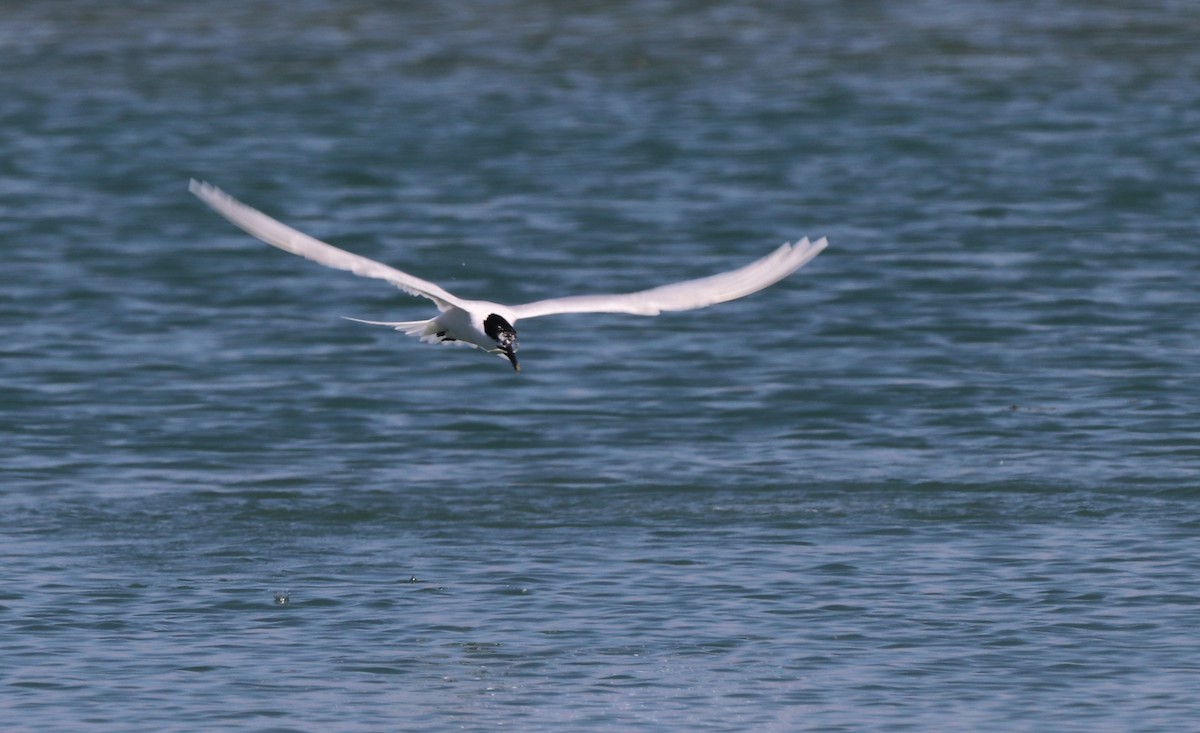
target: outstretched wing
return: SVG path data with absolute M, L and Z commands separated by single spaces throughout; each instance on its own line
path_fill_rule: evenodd
M 798 242 L 784 244 L 765 257 L 738 269 L 698 279 L 690 280 L 626 294 L 575 296 L 538 301 L 511 307 L 516 318 L 529 318 L 556 314 L 593 312 L 624 313 L 652 316 L 664 311 L 681 311 L 701 308 L 743 297 L 763 289 L 783 279 L 816 257 L 828 244 L 824 237 L 813 243 L 806 238 Z
M 192 179 L 188 189 L 218 213 L 248 233 L 271 245 L 334 269 L 344 270 L 360 276 L 384 280 L 413 295 L 430 298 L 442 312 L 452 307 L 461 307 L 463 301 L 434 284 L 373 260 L 342 250 L 296 230 L 238 201 L 213 185 Z

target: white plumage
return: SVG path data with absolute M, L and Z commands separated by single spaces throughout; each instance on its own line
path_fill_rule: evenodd
M 298 231 L 242 203 L 210 184 L 192 180 L 189 190 L 232 223 L 266 243 L 332 268 L 388 282 L 410 294 L 431 299 L 442 314 L 426 321 L 386 322 L 353 320 L 374 325 L 384 325 L 431 342 L 460 342 L 503 356 L 518 370 L 516 333 L 512 326 L 521 319 L 558 314 L 600 312 L 653 316 L 665 311 L 680 311 L 700 308 L 750 295 L 783 279 L 816 257 L 827 245 L 825 237 L 811 243 L 807 238 L 782 245 L 766 256 L 739 269 L 626 294 L 566 296 L 513 306 L 459 298 L 435 284 L 383 264 L 340 249 Z

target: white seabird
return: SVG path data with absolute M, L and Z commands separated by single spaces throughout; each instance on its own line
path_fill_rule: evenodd
M 360 276 L 384 280 L 412 295 L 428 298 L 436 305 L 441 314 L 428 320 L 393 322 L 353 320 L 366 324 L 388 326 L 431 343 L 463 343 L 506 358 L 519 371 L 517 334 L 513 326 L 520 319 L 568 313 L 622 313 L 651 316 L 667 311 L 683 311 L 701 308 L 747 296 L 776 283 L 808 263 L 828 245 L 825 237 L 811 243 L 808 238 L 782 245 L 768 255 L 741 268 L 709 276 L 625 294 L 567 296 L 511 306 L 487 301 L 460 299 L 439 286 L 389 266 L 340 249 L 298 231 L 242 203 L 208 183 L 192 180 L 188 189 L 231 223 L 269 244 L 331 268 L 348 271 Z

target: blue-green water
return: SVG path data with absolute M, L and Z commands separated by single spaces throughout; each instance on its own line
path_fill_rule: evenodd
M 4 731 L 527 731 L 1188 730 L 1200 716 L 1200 290 L 1200 5 L 1100 0 L 750 3 L 320 2 L 11 2 L 0 8 L 0 719 Z M 338 318 L 416 319 L 432 314 L 428 302 L 274 251 L 234 229 L 186 193 L 194 175 L 317 236 L 431 279 L 462 295 L 515 303 L 553 295 L 637 289 L 737 266 L 799 236 L 829 236 L 831 248 L 784 284 L 715 309 L 657 317 L 572 316 L 521 322 L 523 373 L 477 351 L 436 347 Z

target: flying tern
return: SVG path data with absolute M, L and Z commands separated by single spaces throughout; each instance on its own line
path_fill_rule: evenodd
M 430 343 L 456 343 L 469 345 L 506 358 L 517 372 L 521 369 L 516 355 L 518 342 L 514 324 L 521 319 L 568 313 L 622 313 L 651 316 L 667 311 L 683 311 L 701 308 L 747 296 L 780 281 L 813 259 L 828 245 L 825 237 L 811 243 L 807 238 L 782 245 L 768 255 L 741 268 L 709 276 L 625 294 L 567 296 L 511 306 L 492 302 L 459 298 L 435 284 L 373 260 L 343 250 L 298 231 L 238 201 L 213 185 L 192 179 L 188 190 L 233 224 L 266 243 L 331 268 L 348 271 L 359 276 L 383 280 L 412 295 L 430 299 L 441 313 L 428 320 L 391 322 L 348 319 L 372 325 L 387 326 Z

